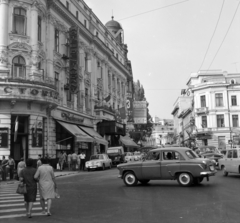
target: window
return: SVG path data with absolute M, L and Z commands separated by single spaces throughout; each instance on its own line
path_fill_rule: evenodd
M 58 52 L 59 52 L 59 30 L 55 29 L 55 51 Z
M 55 86 L 57 90 L 58 92 L 59 90 L 59 73 L 55 72 Z
M 26 68 L 25 70 L 26 64 L 24 58 L 20 56 L 17 56 L 13 58 L 13 77 L 18 78 L 23 78 L 25 79 Z
M 232 106 L 236 106 L 237 104 L 237 99 L 236 95 L 232 95 L 234 96 L 231 96 L 231 100 Z
M 233 127 L 239 127 L 238 120 L 238 115 L 232 115 L 232 121 Z
M 215 95 L 216 107 L 220 107 L 223 106 L 223 94 L 222 93 L 218 93 L 216 94 Z
M 202 128 L 207 128 L 207 116 L 202 116 Z
M 88 56 L 89 55 L 85 54 L 85 59 L 84 57 L 85 65 L 85 71 L 88 71 Z
M 87 22 L 84 18 L 84 25 L 87 29 Z
M 233 152 L 232 150 L 229 150 L 227 156 L 227 158 L 232 158 Z
M 238 158 L 237 154 L 237 150 L 233 150 L 233 158 Z
M 224 115 L 217 115 L 217 127 L 224 127 Z
M 38 41 L 42 42 L 41 41 L 41 33 L 42 35 L 41 31 L 42 27 L 41 29 L 42 20 L 40 16 L 38 16 Z
M 206 107 L 206 99 L 205 95 L 204 95 L 200 97 L 201 103 L 201 107 Z
M 16 7 L 18 8 L 14 8 L 13 23 L 13 32 L 17 34 L 24 35 L 26 35 L 26 27 L 27 23 L 26 10 L 20 7 Z
M 68 1 L 66 1 L 66 7 L 69 11 L 70 6 Z
M 146 160 L 159 160 L 160 156 L 160 152 L 149 152 L 146 157 Z
M 89 89 L 85 88 L 85 108 L 88 109 L 89 108 L 88 97 L 88 90 Z
M 80 12 L 76 11 L 76 18 L 79 19 L 79 13 Z
M 70 91 L 70 90 L 71 89 L 67 90 L 67 101 L 71 101 L 72 99 L 72 95 Z M 67 84 L 69 87 L 69 78 L 67 78 Z
M 96 37 L 98 37 L 98 32 L 96 30 Z

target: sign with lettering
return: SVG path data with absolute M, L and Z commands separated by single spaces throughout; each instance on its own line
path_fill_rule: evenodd
M 78 38 L 79 34 L 79 30 L 77 26 L 71 26 L 69 30 L 69 72 L 69 89 L 72 94 L 77 94 L 79 90 L 79 74 L 78 76 L 79 70 L 79 51 L 78 46 L 79 48 L 79 42 Z
M 33 128 L 32 128 L 32 147 L 42 147 L 42 129 L 38 128 L 37 129 L 35 133 L 35 129 Z
M 62 112 L 61 115 L 61 117 L 68 121 L 76 122 L 83 123 L 84 119 L 85 118 L 80 118 L 73 116 L 75 115 L 70 113 L 64 112 Z
M 134 101 L 133 104 L 133 110 L 134 124 L 146 124 L 147 122 L 147 102 L 145 101 Z
M 8 128 L 0 128 L 0 148 L 7 148 L 8 146 Z
M 127 113 L 127 122 L 133 122 L 133 101 L 132 96 L 129 92 L 127 95 L 126 105 Z

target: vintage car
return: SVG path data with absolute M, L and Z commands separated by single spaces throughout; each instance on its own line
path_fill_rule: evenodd
M 215 161 L 215 164 L 218 168 L 219 164 L 219 158 L 220 160 L 223 156 L 223 154 L 214 146 L 202 146 L 198 148 L 199 154 L 199 156 L 203 158 L 207 158 Z
M 226 151 L 226 155 L 221 159 L 219 159 L 219 167 L 223 170 L 223 174 L 224 176 L 228 176 L 229 172 L 230 173 L 240 174 L 240 148 L 235 148 L 233 149 L 229 149 Z
M 124 160 L 125 162 L 129 162 L 134 161 L 134 157 L 132 153 L 130 152 L 125 152 L 124 155 Z
M 107 153 L 109 157 L 112 161 L 112 164 L 115 165 L 119 164 L 124 162 L 124 150 L 122 146 L 117 146 L 119 147 L 110 147 L 107 149 Z
M 147 157 L 140 161 L 117 165 L 119 172 L 119 178 L 122 178 L 126 186 L 135 186 L 139 182 L 143 184 L 147 184 L 151 180 L 177 180 L 181 186 L 189 186 L 193 184 L 200 184 L 205 177 L 209 180 L 209 176 L 213 176 L 216 172 L 214 163 L 210 159 L 199 158 L 197 154 L 189 148 L 179 147 L 170 147 L 168 148 L 154 149 L 148 152 Z
M 105 170 L 105 168 L 109 168 L 109 170 L 112 166 L 112 163 L 111 158 L 110 160 L 107 154 L 95 154 L 97 155 L 93 155 L 90 157 L 90 161 L 87 161 L 85 164 L 86 169 L 89 171 L 93 169 L 100 169 Z

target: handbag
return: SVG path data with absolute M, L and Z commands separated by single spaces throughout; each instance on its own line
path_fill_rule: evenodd
M 27 193 L 26 184 L 21 183 L 19 184 L 18 185 L 16 192 L 16 193 L 21 194 L 26 194 Z

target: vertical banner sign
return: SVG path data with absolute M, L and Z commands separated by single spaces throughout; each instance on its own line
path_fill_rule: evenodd
M 146 124 L 147 122 L 147 102 L 145 101 L 134 101 L 133 104 L 133 110 L 134 124 Z
M 35 129 L 33 128 L 32 128 L 32 147 L 42 147 L 42 129 L 38 128 L 37 129 L 35 133 Z
M 133 102 L 132 95 L 131 93 L 127 93 L 126 107 L 127 111 L 127 122 L 129 122 L 133 123 Z
M 8 128 L 0 128 L 0 148 L 7 148 L 8 146 Z
M 79 70 L 79 41 L 78 39 L 79 35 L 79 31 L 77 27 L 75 26 L 71 27 L 70 26 L 69 33 L 69 56 L 70 54 L 69 61 L 69 87 L 70 93 L 75 94 L 77 94 L 79 90 L 79 74 L 78 76 Z

